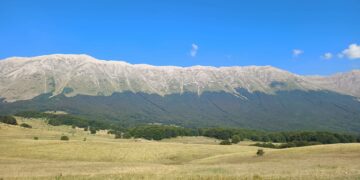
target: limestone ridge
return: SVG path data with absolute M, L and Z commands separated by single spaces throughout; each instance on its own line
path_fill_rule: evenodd
M 50 93 L 54 96 L 58 95 L 62 93 L 69 97 L 79 95 L 102 96 L 109 96 L 116 92 L 125 92 L 130 91 L 135 93 L 139 92 L 164 96 L 172 94 L 182 94 L 186 92 L 196 93 L 200 95 L 204 92 L 225 92 L 230 93 L 239 98 L 246 99 L 237 89 L 245 89 L 251 92 L 257 91 L 272 94 L 280 90 L 325 90 L 337 92 L 343 94 L 360 97 L 360 71 L 358 70 L 346 73 L 336 74 L 332 76 L 323 77 L 315 76 L 301 76 L 270 66 L 241 66 L 227 67 L 196 66 L 188 67 L 164 66 L 154 66 L 143 64 L 132 64 L 122 61 L 111 61 L 99 60 L 87 55 L 55 54 L 35 57 L 14 57 L 5 59 L 0 61 L 0 97 L 9 102 L 31 99 L 42 94 Z

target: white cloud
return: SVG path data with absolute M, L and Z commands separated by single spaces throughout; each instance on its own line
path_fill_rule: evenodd
M 195 57 L 197 54 L 198 49 L 199 49 L 198 45 L 197 45 L 193 43 L 192 46 L 191 50 L 190 51 L 190 55 L 191 57 Z
M 350 59 L 359 59 L 360 57 L 360 46 L 354 43 L 355 44 L 350 44 L 348 48 L 348 49 L 343 50 L 341 54 L 339 54 L 339 57 L 343 57 L 345 56 Z
M 296 57 L 297 57 L 304 53 L 304 51 L 299 49 L 294 49 L 292 52 L 293 56 Z
M 322 54 L 322 58 L 327 60 L 332 59 L 333 55 L 334 54 L 328 52 L 326 53 L 323 55 Z

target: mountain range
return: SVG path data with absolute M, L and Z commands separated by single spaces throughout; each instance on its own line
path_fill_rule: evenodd
M 358 132 L 360 128 L 360 69 L 328 76 L 303 76 L 270 66 L 219 67 L 203 66 L 182 67 L 170 66 L 154 66 L 143 64 L 132 64 L 122 61 L 113 61 L 99 60 L 87 55 L 54 54 L 34 57 L 12 57 L 0 61 L 0 113 L 7 114 L 30 110 L 42 111 L 53 110 L 61 110 L 91 119 L 119 122 L 126 124 L 149 123 L 156 123 L 173 124 L 192 127 L 210 127 L 215 126 L 238 127 L 271 130 L 326 130 L 350 132 Z

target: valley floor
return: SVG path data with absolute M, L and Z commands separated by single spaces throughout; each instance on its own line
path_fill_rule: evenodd
M 181 137 L 159 141 L 133 140 L 121 140 L 102 132 L 95 135 L 91 135 L 82 130 L 64 126 L 55 127 L 46 125 L 42 120 L 36 119 L 17 119 L 21 122 L 25 122 L 33 126 L 32 130 L 10 125 L 0 124 L 0 179 L 165 179 L 274 179 L 360 179 L 360 143 L 324 145 L 284 149 L 264 149 L 265 153 L 263 157 L 256 157 L 256 151 L 260 148 L 252 146 L 248 146 L 249 142 L 241 142 L 240 144 L 227 146 L 219 145 L 217 140 L 203 137 Z M 61 135 L 66 135 L 70 137 L 70 141 L 59 141 Z M 35 135 L 40 140 L 34 140 Z

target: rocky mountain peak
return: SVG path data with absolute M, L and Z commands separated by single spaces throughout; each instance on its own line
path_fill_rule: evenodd
M 181 94 L 187 92 L 197 93 L 199 96 L 204 92 L 227 92 L 237 96 L 241 96 L 237 90 L 241 88 L 246 89 L 251 92 L 258 91 L 268 93 L 274 93 L 279 90 L 315 90 L 324 89 L 343 93 L 360 97 L 360 78 L 359 71 L 354 71 L 347 73 L 326 77 L 309 77 L 297 75 L 275 67 L 269 66 L 244 66 L 222 67 L 200 66 L 183 67 L 171 66 L 155 66 L 144 64 L 132 64 L 122 61 L 114 61 L 98 60 L 88 55 L 82 54 L 78 55 L 72 54 L 54 54 L 50 55 L 31 57 L 14 57 L 5 59 L 0 61 L 0 97 L 4 98 L 8 101 L 13 101 L 31 99 L 43 93 L 51 93 L 55 95 L 63 93 L 67 96 L 75 96 L 79 94 L 97 96 L 107 96 L 117 92 L 126 92 L 126 91 L 156 94 L 163 96 L 173 94 Z

